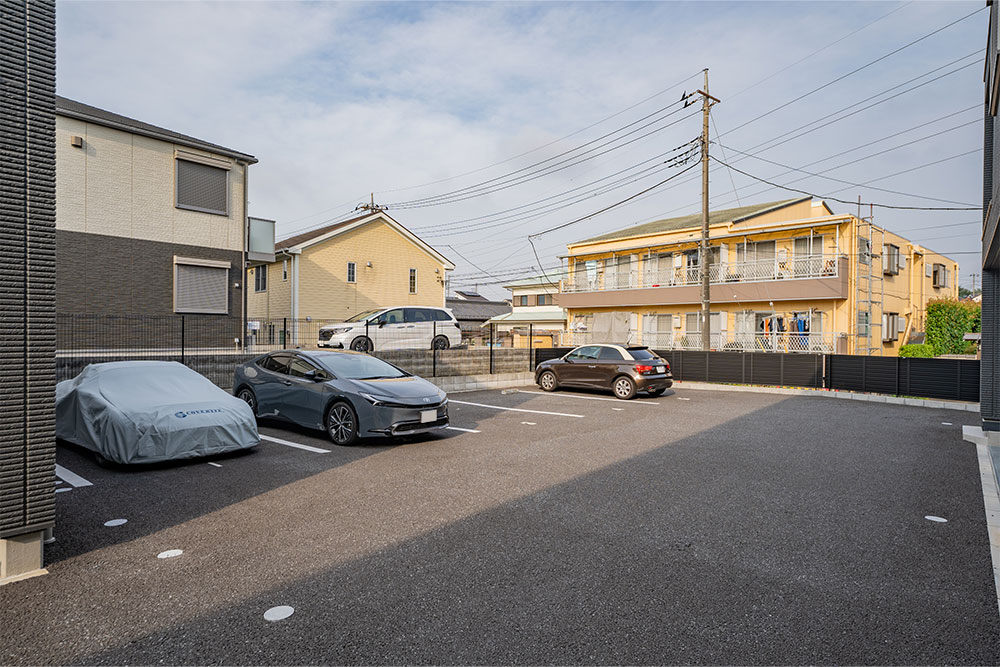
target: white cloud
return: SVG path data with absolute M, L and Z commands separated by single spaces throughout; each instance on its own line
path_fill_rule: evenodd
M 632 121 L 680 96 L 677 89 L 569 140 L 469 176 L 418 189 L 400 189 L 476 170 L 565 136 L 709 66 L 713 93 L 724 99 L 713 114 L 722 133 L 980 6 L 975 3 L 915 3 L 747 92 L 735 93 L 894 8 L 888 3 L 556 3 L 397 4 L 177 3 L 60 3 L 59 8 L 59 94 L 257 155 L 261 162 L 251 169 L 251 213 L 276 218 L 283 233 L 347 211 L 374 189 L 377 201 L 390 202 L 441 193 L 522 168 Z M 923 43 L 727 136 L 722 141 L 743 150 L 985 45 L 985 12 Z M 978 66 L 763 154 L 780 163 L 800 165 L 978 102 L 982 93 Z M 621 150 L 524 185 L 453 205 L 395 212 L 411 229 L 484 215 L 567 190 L 658 154 L 697 135 L 701 124 L 694 118 Z M 519 226 L 427 239 L 437 244 L 453 244 L 479 265 L 488 267 L 515 252 L 501 267 L 533 264 L 524 235 L 566 221 L 634 193 L 655 180 L 651 178 Z M 656 217 L 697 211 L 700 186 L 693 182 L 657 194 L 539 241 L 548 265 L 566 241 Z M 974 126 L 839 170 L 831 175 L 858 183 L 980 145 L 982 130 Z M 981 160 L 974 156 L 878 183 L 882 187 L 971 202 L 981 200 Z M 879 221 L 898 229 L 959 221 L 960 213 L 878 213 Z M 735 175 L 740 195 L 757 202 L 789 196 Z M 733 200 L 729 175 L 713 171 L 713 206 Z M 944 251 L 975 248 L 974 225 L 939 247 Z M 754 174 L 772 176 L 784 170 L 750 159 L 739 165 Z M 843 187 L 818 178 L 798 183 L 816 193 Z M 900 196 L 861 191 L 878 202 L 920 203 Z M 963 276 L 975 269 L 974 255 L 954 255 L 964 263 Z M 872 148 L 883 148 L 920 136 L 920 132 Z M 460 260 L 458 274 L 476 271 Z M 927 130 L 975 117 L 975 112 Z M 847 200 L 858 195 L 856 187 L 841 194 Z M 689 91 L 701 84 L 697 77 L 686 84 Z

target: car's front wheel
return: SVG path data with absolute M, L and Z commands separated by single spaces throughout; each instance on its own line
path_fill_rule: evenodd
M 358 336 L 350 343 L 350 349 L 359 352 L 371 352 L 373 348 L 372 340 L 366 336 Z
M 627 400 L 632 399 L 636 393 L 636 386 L 634 381 L 630 377 L 622 375 L 616 378 L 613 383 L 613 392 L 617 399 Z
M 552 392 L 558 387 L 557 379 L 553 371 L 544 371 L 539 377 L 539 386 L 545 391 Z
M 258 404 L 253 390 L 248 387 L 242 387 L 237 393 L 237 397 L 247 403 L 251 409 L 255 417 L 258 415 Z
M 342 446 L 354 445 L 358 437 L 358 421 L 356 413 L 348 403 L 342 401 L 332 404 L 328 410 L 324 421 L 327 433 L 333 443 Z

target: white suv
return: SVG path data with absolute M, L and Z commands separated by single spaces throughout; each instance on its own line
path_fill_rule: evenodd
M 461 344 L 461 328 L 451 312 L 445 308 L 403 306 L 367 311 L 356 315 L 341 323 L 323 326 L 319 329 L 317 345 L 321 348 L 326 347 L 349 349 L 367 352 L 378 350 L 401 349 L 446 349 Z

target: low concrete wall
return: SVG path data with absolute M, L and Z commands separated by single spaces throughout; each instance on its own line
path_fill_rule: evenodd
M 465 378 L 469 377 L 490 378 L 513 374 L 525 375 L 530 382 L 533 378 L 527 349 L 494 349 L 494 374 L 490 374 L 489 349 L 461 350 L 438 350 L 435 375 L 434 353 L 430 350 L 404 350 L 380 352 L 376 356 L 411 373 L 429 379 Z M 236 366 L 259 356 L 261 352 L 243 353 L 228 351 L 215 353 L 203 351 L 198 351 L 184 355 L 184 364 L 205 376 L 223 389 L 229 390 L 233 389 L 233 376 Z M 79 374 L 88 364 L 124 360 L 136 360 L 181 361 L 180 353 L 167 352 L 145 355 L 135 352 L 82 354 L 78 356 L 57 356 L 57 380 L 70 379 Z
M 522 372 L 520 373 L 508 373 L 428 378 L 427 379 L 443 390 L 449 393 L 456 393 L 489 389 L 498 389 L 512 387 L 520 387 L 534 383 L 534 372 Z

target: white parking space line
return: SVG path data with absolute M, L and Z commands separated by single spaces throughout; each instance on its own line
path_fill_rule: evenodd
M 524 425 L 537 425 L 535 424 L 537 423 L 533 422 L 522 421 L 521 424 Z
M 221 468 L 223 466 L 219 464 L 214 462 L 208 462 L 208 465 Z
M 517 393 L 537 395 L 564 398 L 571 398 L 589 400 L 612 401 L 622 403 L 621 399 L 613 398 L 589 396 L 585 396 L 573 394 L 540 392 L 519 390 Z M 630 401 L 628 405 L 659 405 L 658 402 L 644 401 Z
M 284 440 L 265 435 L 260 435 L 261 439 L 278 444 L 316 453 L 330 453 L 331 450 L 315 447 Z
M 452 426 L 449 426 L 445 429 L 471 433 L 480 433 L 479 430 L 456 427 Z
M 583 415 L 534 410 L 499 406 L 461 401 L 450 399 L 450 403 L 474 406 L 500 410 L 539 414 L 577 418 L 583 418 Z
M 92 486 L 93 484 L 87 480 L 58 464 L 55 466 L 56 476 L 74 487 L 79 487 Z

